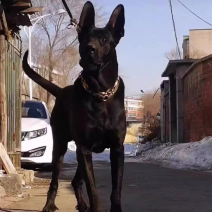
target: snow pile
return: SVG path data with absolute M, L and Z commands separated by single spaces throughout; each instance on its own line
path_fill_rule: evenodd
M 212 169 L 212 137 L 208 137 L 198 142 L 185 143 L 179 144 L 170 144 L 172 143 L 165 144 L 161 144 L 157 143 L 156 147 L 154 149 L 154 143 L 153 145 L 149 143 L 143 145 L 139 148 L 140 154 L 141 152 L 140 159 L 141 160 L 146 161 L 161 162 L 165 164 L 165 165 L 173 168 L 205 170 Z
M 148 142 L 144 144 L 139 144 L 137 150 L 137 154 L 140 154 L 149 150 L 153 149 L 153 145 L 149 142 Z

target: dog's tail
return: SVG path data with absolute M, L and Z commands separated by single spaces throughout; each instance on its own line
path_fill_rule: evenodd
M 44 78 L 35 72 L 29 65 L 27 60 L 28 56 L 28 51 L 27 49 L 23 58 L 22 66 L 24 71 L 27 75 L 30 78 L 35 82 L 46 90 L 54 96 L 57 97 L 58 92 L 62 89 L 61 88 L 49 81 Z

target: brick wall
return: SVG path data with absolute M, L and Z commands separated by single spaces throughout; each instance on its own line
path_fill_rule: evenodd
M 183 81 L 184 87 L 184 138 L 186 142 L 198 141 L 208 136 L 212 136 L 212 55 L 203 59 L 191 68 L 188 72 L 184 77 Z

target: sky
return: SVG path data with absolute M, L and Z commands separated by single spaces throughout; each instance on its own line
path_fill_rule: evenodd
M 119 65 L 119 72 L 125 83 L 126 91 L 126 95 L 139 95 L 141 89 L 145 92 L 159 87 L 163 79 L 161 76 L 167 65 L 168 61 L 164 54 L 176 47 L 176 44 L 169 5 L 169 0 L 100 0 L 97 3 L 103 7 L 103 9 L 109 17 L 112 12 L 118 4 L 123 4 L 125 8 L 125 37 L 120 42 L 117 48 L 117 52 Z M 182 44 L 183 36 L 189 34 L 189 29 L 200 29 L 211 28 L 209 25 L 203 22 L 188 11 L 176 0 L 172 0 L 174 15 L 179 45 L 182 50 Z M 188 8 L 207 21 L 212 24 L 212 0 L 181 0 Z
M 144 93 L 154 89 L 155 91 L 159 86 L 164 78 L 161 78 L 161 74 L 165 69 L 168 63 L 165 53 L 177 47 L 176 46 L 169 4 L 169 0 L 90 0 L 94 3 L 96 3 L 101 6 L 108 19 L 112 12 L 118 4 L 123 4 L 125 8 L 125 36 L 121 40 L 117 47 L 117 51 L 119 66 L 119 74 L 124 80 L 126 89 L 125 92 L 126 96 L 141 94 L 140 90 L 144 90 Z M 180 49 L 182 49 L 182 44 L 183 36 L 189 34 L 189 29 L 200 29 L 211 28 L 211 26 L 205 23 L 196 17 L 187 10 L 176 0 L 172 0 L 173 10 L 179 44 Z M 212 24 L 212 0 L 181 0 L 186 6 L 202 18 Z

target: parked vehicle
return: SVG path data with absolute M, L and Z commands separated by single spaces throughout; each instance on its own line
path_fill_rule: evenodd
M 124 149 L 125 149 L 124 153 L 126 157 L 132 157 L 137 155 L 138 145 L 134 143 L 130 144 L 132 143 L 125 143 L 124 145 Z
M 146 137 L 144 136 L 138 136 L 138 142 L 140 143 L 144 143 L 146 141 Z
M 76 152 L 76 145 L 74 141 L 72 141 L 68 143 L 68 149 L 71 151 Z
M 46 164 L 51 164 L 52 158 L 53 139 L 51 126 L 50 125 L 50 114 L 45 103 L 41 101 L 26 100 L 22 104 L 22 108 L 21 129 L 22 133 L 21 134 L 21 163 L 31 163 L 43 165 Z

